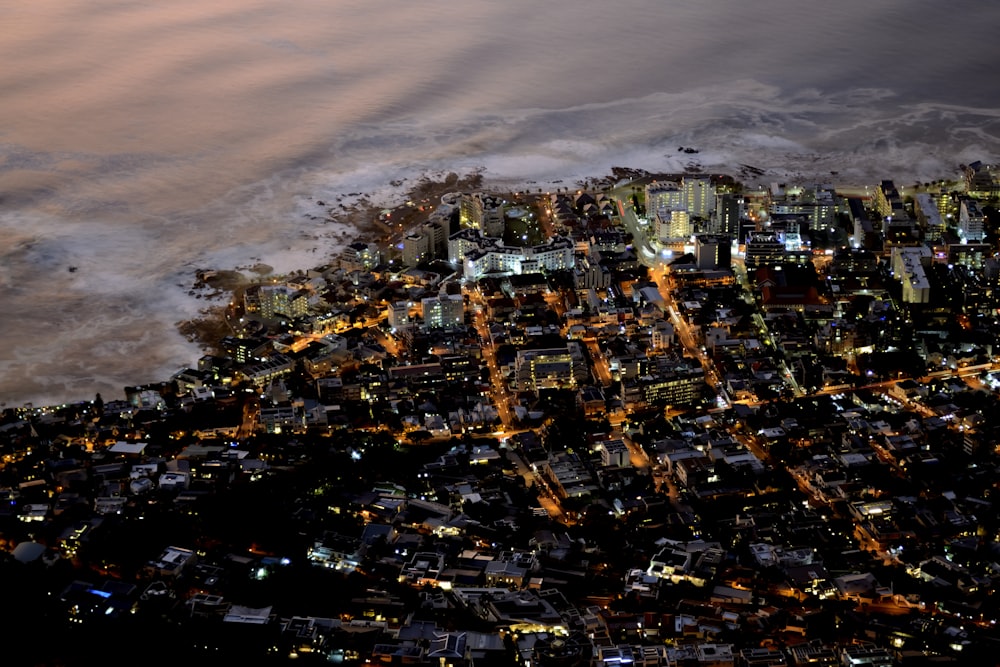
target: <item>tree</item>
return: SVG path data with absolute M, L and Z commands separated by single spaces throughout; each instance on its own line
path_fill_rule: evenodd
M 429 431 L 425 430 L 417 430 L 409 433 L 408 435 L 408 439 L 415 444 L 420 444 L 430 440 L 433 436 Z

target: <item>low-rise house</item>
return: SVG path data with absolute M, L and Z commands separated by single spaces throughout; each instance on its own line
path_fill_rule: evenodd
M 399 582 L 415 586 L 438 585 L 440 581 L 439 577 L 444 569 L 444 555 L 434 552 L 415 552 L 412 557 L 403 567 L 399 576 Z
M 358 567 L 365 552 L 365 543 L 360 539 L 342 535 L 334 532 L 327 531 L 310 547 L 307 553 L 307 558 L 311 563 L 336 570 L 350 572 Z
M 147 563 L 145 569 L 149 575 L 167 578 L 178 578 L 187 567 L 197 562 L 197 556 L 193 550 L 172 546 L 166 548 L 158 558 Z

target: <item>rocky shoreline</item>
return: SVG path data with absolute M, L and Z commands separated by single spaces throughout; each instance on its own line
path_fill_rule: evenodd
M 392 213 L 392 221 L 407 229 L 426 220 L 432 207 L 446 194 L 459 191 L 485 190 L 500 193 L 543 188 L 554 191 L 568 189 L 603 190 L 621 182 L 660 177 L 674 177 L 678 174 L 656 174 L 643 169 L 613 166 L 606 175 L 586 178 L 569 183 L 558 181 L 539 183 L 532 181 L 517 183 L 487 183 L 482 169 L 462 175 L 455 172 L 419 178 L 397 196 L 397 200 L 402 202 L 391 208 L 374 203 L 370 195 L 359 192 L 344 193 L 330 198 L 312 200 L 325 215 L 308 215 L 309 219 L 321 223 L 343 225 L 342 237 L 344 245 L 355 241 L 378 242 L 397 232 L 383 222 L 383 214 L 388 211 Z M 272 267 L 259 260 L 256 264 L 228 269 L 205 269 L 197 271 L 188 295 L 213 303 L 201 310 L 198 317 L 178 322 L 176 328 L 189 342 L 196 343 L 206 350 L 215 350 L 220 337 L 230 334 L 223 315 L 226 304 L 235 299 L 241 299 L 244 289 L 267 278 L 277 278 Z M 742 169 L 740 174 L 762 176 L 765 171 L 755 168 L 750 172 Z M 388 185 L 401 189 L 408 185 L 406 181 L 391 181 Z M 701 168 L 691 167 L 690 173 L 701 173 Z
M 213 303 L 201 310 L 198 317 L 176 322 L 177 331 L 189 341 L 197 344 L 206 351 L 215 350 L 221 337 L 231 334 L 224 317 L 226 303 L 242 298 L 242 291 L 265 278 L 274 277 L 273 268 L 261 261 L 253 265 L 228 269 L 205 269 L 196 271 L 195 279 L 189 290 L 190 295 Z M 344 244 L 356 241 L 374 242 L 387 231 L 379 227 L 380 213 L 386 209 L 371 202 L 369 197 L 360 193 L 347 193 L 336 198 L 334 203 L 324 200 L 317 200 L 316 205 L 326 210 L 326 217 L 310 216 L 312 220 L 345 225 Z M 455 191 L 480 189 L 484 185 L 482 172 L 473 172 L 462 176 L 452 171 L 438 179 L 427 177 L 421 178 L 400 197 L 404 203 L 393 209 L 402 214 L 395 217 L 406 229 L 426 219 L 428 212 L 413 203 L 425 200 L 437 201 L 444 195 Z M 392 186 L 403 186 L 404 182 L 392 182 Z M 348 198 L 354 199 L 349 204 L 343 201 Z

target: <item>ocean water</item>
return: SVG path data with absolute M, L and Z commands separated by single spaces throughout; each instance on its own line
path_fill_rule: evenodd
M 360 193 L 390 207 L 421 176 L 480 170 L 492 184 L 551 183 L 607 174 L 614 165 L 675 172 L 689 166 L 735 174 L 742 163 L 766 170 L 763 180 L 831 181 L 866 184 L 890 177 L 900 183 L 953 177 L 960 163 L 1000 160 L 1000 89 L 993 84 L 1000 5 L 963 0 L 947 3 L 912 0 L 805 2 L 801 0 L 619 0 L 615 3 L 592 0 L 297 0 L 61 1 L 6 6 L 0 51 L 0 403 L 41 405 L 94 397 L 119 398 L 125 385 L 158 381 L 195 362 L 202 352 L 179 334 L 175 325 L 213 303 L 189 294 L 197 269 L 227 269 L 265 262 L 280 272 L 322 264 L 355 233 L 316 201 L 350 201 Z M 678 146 L 697 147 L 697 155 L 678 153 Z

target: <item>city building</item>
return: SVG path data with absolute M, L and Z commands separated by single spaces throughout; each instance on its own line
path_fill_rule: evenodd
M 461 226 L 479 230 L 485 235 L 491 237 L 501 237 L 504 230 L 504 200 L 498 197 L 482 193 L 462 194 L 459 205 L 460 209 L 460 220 Z
M 479 251 L 482 247 L 490 244 L 491 242 L 485 240 L 484 236 L 480 230 L 475 228 L 464 228 L 449 237 L 448 242 L 448 260 L 450 264 L 461 267 L 464 263 L 466 256 L 474 252 Z
M 443 258 L 447 256 L 448 248 L 449 226 L 448 220 L 439 218 L 436 220 L 432 220 L 427 222 L 420 227 L 419 233 L 427 238 L 428 252 L 431 258 Z
M 687 205 L 687 197 L 685 192 L 678 183 L 670 182 L 653 182 L 645 187 L 645 197 L 647 216 L 654 217 L 659 210 L 685 209 Z
M 611 270 L 606 266 L 599 263 L 591 258 L 584 257 L 576 261 L 574 269 L 574 287 L 577 289 L 591 289 L 600 290 L 605 289 L 611 284 L 612 274 Z
M 388 304 L 387 309 L 387 321 L 391 329 L 399 331 L 407 329 L 411 325 L 410 312 L 410 305 L 408 301 L 396 301 Z
M 914 196 L 914 208 L 918 222 L 924 231 L 925 237 L 928 241 L 941 240 L 946 230 L 946 223 L 939 206 L 940 196 L 936 197 L 928 193 L 919 193 Z
M 883 220 L 890 218 L 902 219 L 906 217 L 904 204 L 901 196 L 894 184 L 892 180 L 883 180 L 874 190 L 873 206 Z
M 431 251 L 430 239 L 427 235 L 420 233 L 410 233 L 403 237 L 402 242 L 402 255 L 401 260 L 404 265 L 410 267 L 416 267 L 421 263 L 432 258 Z
M 688 405 L 698 402 L 702 397 L 702 393 L 705 387 L 705 377 L 700 365 L 691 365 L 679 364 L 674 367 L 652 374 L 633 377 L 623 376 L 620 391 L 627 410 L 637 410 L 652 406 L 661 407 L 668 405 Z
M 433 329 L 460 326 L 464 323 L 464 300 L 461 294 L 444 294 L 433 297 L 428 297 L 421 300 L 421 309 L 424 329 Z
M 370 271 L 380 264 L 381 260 L 381 253 L 377 245 L 373 243 L 358 242 L 354 242 L 345 247 L 341 252 L 339 258 L 339 266 L 346 271 Z
M 293 319 L 304 316 L 309 312 L 309 292 L 302 289 L 295 289 L 281 285 L 274 286 L 262 286 L 260 290 L 260 316 L 266 319 L 282 317 Z
M 787 216 L 800 216 L 808 221 L 808 229 L 813 230 L 819 230 L 831 227 L 836 223 L 837 207 L 833 190 L 817 186 L 808 189 L 801 186 L 782 188 L 775 185 L 772 189 L 772 198 L 769 210 L 772 217 Z
M 693 232 L 691 217 L 685 208 L 659 208 L 654 214 L 656 237 L 660 243 L 670 243 L 683 242 L 689 239 Z
M 930 299 L 930 285 L 926 273 L 926 266 L 931 262 L 931 250 L 925 246 L 917 248 L 894 248 L 891 257 L 891 268 L 895 277 L 902 282 L 903 289 L 902 298 L 905 303 L 928 303 Z
M 607 438 L 599 441 L 596 445 L 600 453 L 602 466 L 607 467 L 627 467 L 631 465 L 631 460 L 629 450 L 623 439 L 619 438 Z
M 722 193 L 717 195 L 717 201 L 715 215 L 714 231 L 721 234 L 726 234 L 735 238 L 739 231 L 740 220 L 744 217 L 744 201 L 741 196 L 731 193 Z
M 991 244 L 985 243 L 966 243 L 962 244 L 950 244 L 947 246 L 948 258 L 948 263 L 955 266 L 962 265 L 976 270 L 980 270 L 984 268 L 987 260 L 992 257 L 994 253 L 994 249 Z
M 702 220 L 708 220 L 715 211 L 716 201 L 716 189 L 709 177 L 697 177 L 685 176 L 682 182 L 682 186 L 684 197 L 684 206 L 692 218 L 698 218 Z
M 780 240 L 777 233 L 772 231 L 757 231 L 749 233 L 745 246 L 745 262 L 748 272 L 761 267 L 778 265 L 786 262 L 786 251 L 784 243 Z
M 187 568 L 197 562 L 197 556 L 193 550 L 171 546 L 166 548 L 157 559 L 149 561 L 146 566 L 146 572 L 152 576 L 167 578 L 176 578 Z
M 960 203 L 958 229 L 960 237 L 964 243 L 977 242 L 981 242 L 985 237 L 985 219 L 978 204 L 975 200 L 968 198 L 963 198 Z
M 700 269 L 706 269 L 710 270 L 720 268 L 729 269 L 731 265 L 731 237 L 724 234 L 697 234 L 695 238 L 695 256 L 696 266 Z
M 675 343 L 675 330 L 673 324 L 663 318 L 655 322 L 651 328 L 651 344 L 654 350 L 659 350 L 670 349 Z
M 518 351 L 515 360 L 515 374 L 518 390 L 535 391 L 541 389 L 572 387 L 583 384 L 588 380 L 590 372 L 581 347 L 577 341 L 568 341 L 564 347 L 541 349 L 526 349 Z
M 463 235 L 450 242 L 450 257 L 463 258 L 461 264 L 463 277 L 468 280 L 476 280 L 488 274 L 522 274 L 571 269 L 575 266 L 574 252 L 575 245 L 571 238 L 559 236 L 551 238 L 545 243 L 528 247 L 504 245 L 499 239 L 481 237 L 475 249 L 471 249 L 470 239 Z
M 968 195 L 975 198 L 984 199 L 1000 196 L 1000 166 L 993 164 L 987 164 L 977 161 L 965 167 L 963 174 Z

